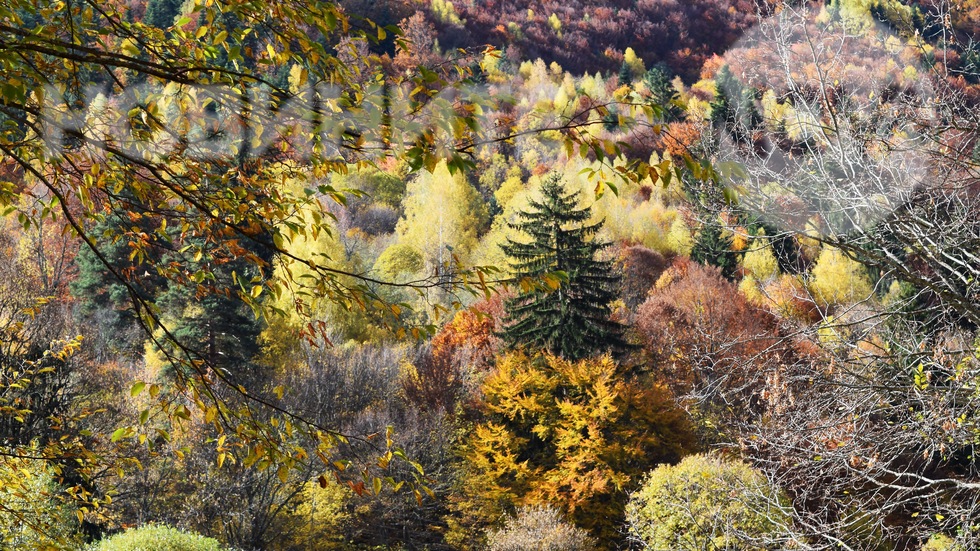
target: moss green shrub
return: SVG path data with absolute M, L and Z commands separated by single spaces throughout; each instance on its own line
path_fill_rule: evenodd
M 103 540 L 89 547 L 88 551 L 225 551 L 217 540 L 163 525 L 150 524 L 120 533 Z
M 789 521 L 781 500 L 761 473 L 740 461 L 731 461 L 712 455 L 692 455 L 674 466 L 663 465 L 649 473 L 639 490 L 631 496 L 626 513 L 631 537 L 641 544 L 641 548 L 653 550 L 698 551 L 705 549 L 736 549 L 751 551 L 779 548 L 781 528 Z
M 965 551 L 965 547 L 955 542 L 956 541 L 944 534 L 935 534 L 922 546 L 922 551 Z

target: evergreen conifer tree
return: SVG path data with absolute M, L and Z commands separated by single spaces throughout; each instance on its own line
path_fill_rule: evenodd
M 683 111 L 675 102 L 679 99 L 679 95 L 671 80 L 670 68 L 663 64 L 658 64 L 646 72 L 643 77 L 643 81 L 650 94 L 650 99 L 653 104 L 660 106 L 663 110 L 661 116 L 665 122 L 680 120 Z
M 691 253 L 691 259 L 701 264 L 720 268 L 724 277 L 730 280 L 734 279 L 740 256 L 732 250 L 732 239 L 724 235 L 721 226 L 716 223 L 707 223 L 698 234 Z
M 528 242 L 509 240 L 502 248 L 511 260 L 511 269 L 516 280 L 524 282 L 520 294 L 508 301 L 503 336 L 510 347 L 526 347 L 530 352 L 548 351 L 573 361 L 606 351 L 620 352 L 628 348 L 622 337 L 624 326 L 610 319 L 611 309 L 610 304 L 616 297 L 615 290 L 620 278 L 613 273 L 612 262 L 596 259 L 596 255 L 610 244 L 593 239 L 603 223 L 588 224 L 592 209 L 578 207 L 578 193 L 565 190 L 560 175 L 551 175 L 543 185 L 541 201 L 530 201 L 531 210 L 517 213 L 517 221 L 509 226 L 531 237 Z M 540 280 L 556 272 L 562 272 L 568 277 L 553 290 L 539 284 L 527 284 L 528 281 Z
M 731 71 L 726 65 L 720 68 L 715 78 L 717 90 L 716 98 L 711 104 L 711 121 L 719 131 L 724 131 L 738 144 L 748 144 L 751 135 L 751 131 L 761 123 L 761 117 L 755 105 L 755 101 L 751 89 L 747 89 Z
M 133 300 L 135 298 L 151 302 L 166 283 L 149 264 L 159 261 L 160 247 L 153 247 L 149 252 L 158 255 L 142 260 L 133 258 L 130 241 L 138 239 L 139 234 L 157 236 L 151 217 L 143 217 L 134 222 L 125 214 L 127 208 L 137 209 L 134 198 L 126 194 L 117 209 L 106 214 L 103 219 L 92 227 L 91 233 L 104 259 L 111 263 L 119 274 L 127 278 L 125 285 L 108 270 L 102 260 L 87 246 L 80 247 L 76 260 L 79 275 L 71 284 L 72 295 L 77 299 L 77 313 L 80 322 L 87 326 L 95 339 L 94 349 L 104 353 L 142 354 L 144 336 L 140 331 Z M 111 233 L 117 238 L 105 238 Z
M 618 81 L 620 85 L 631 85 L 633 81 L 631 69 L 629 65 L 625 61 L 621 65 L 618 75 Z
M 181 13 L 182 5 L 182 0 L 149 0 L 146 5 L 146 10 L 143 19 L 143 23 L 152 26 L 163 29 L 170 28 Z

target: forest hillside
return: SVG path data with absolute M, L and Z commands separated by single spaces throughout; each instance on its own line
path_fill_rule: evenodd
M 980 438 L 980 8 L 978 0 L 568 0 L 338 0 L 108 0 L 4 0 L 0 13 L 0 549 L 279 551 L 322 550 L 790 550 L 963 551 L 980 548 L 980 471 L 974 452 Z

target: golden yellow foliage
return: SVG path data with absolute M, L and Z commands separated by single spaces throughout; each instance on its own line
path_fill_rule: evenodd
M 469 516 L 469 524 L 490 524 L 516 506 L 552 504 L 557 506 L 577 525 L 587 529 L 602 542 L 615 539 L 630 483 L 651 466 L 666 461 L 675 461 L 694 446 L 686 415 L 677 408 L 665 387 L 631 377 L 608 356 L 574 362 L 551 356 L 530 357 L 522 353 L 511 353 L 498 359 L 497 368 L 484 380 L 483 391 L 488 420 L 476 426 L 465 444 L 466 474 L 456 512 Z
M 477 237 L 487 224 L 488 218 L 486 207 L 480 195 L 467 181 L 462 173 L 451 174 L 445 162 L 441 162 L 432 172 L 422 172 L 408 184 L 404 218 L 396 225 L 400 243 L 410 245 L 419 251 L 429 266 L 435 266 L 451 261 L 453 253 L 464 260 L 477 243 Z
M 762 240 L 755 240 L 744 254 L 742 261 L 743 268 L 758 281 L 765 282 L 770 280 L 779 274 L 779 266 L 771 245 Z
M 838 249 L 824 246 L 811 272 L 811 277 L 808 286 L 818 304 L 825 307 L 856 302 L 868 299 L 872 296 L 873 288 L 872 284 L 863 265 L 846 255 Z

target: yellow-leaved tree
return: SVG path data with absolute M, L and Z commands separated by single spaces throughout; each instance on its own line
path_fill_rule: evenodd
M 463 177 L 480 146 L 508 139 L 484 116 L 495 109 L 495 98 L 455 93 L 472 83 L 473 70 L 463 62 L 390 74 L 370 49 L 391 38 L 404 49 L 400 30 L 354 16 L 336 2 L 313 0 L 190 0 L 141 22 L 134 2 L 8 0 L 0 3 L 0 60 L 4 76 L 0 94 L 0 208 L 27 231 L 54 219 L 79 245 L 100 276 L 92 286 L 98 298 L 110 287 L 121 312 L 151 340 L 173 369 L 173 381 L 128 380 L 131 396 L 148 395 L 151 403 L 137 416 L 91 434 L 50 415 L 47 423 L 70 434 L 38 443 L 49 464 L 70 462 L 84 483 L 115 464 L 117 445 L 153 446 L 150 430 L 165 442 L 176 426 L 192 418 L 205 420 L 228 446 L 226 463 L 279 471 L 344 470 L 348 464 L 333 455 L 350 437 L 283 406 L 284 385 L 243 368 L 262 328 L 297 329 L 309 340 L 326 339 L 329 327 L 317 314 L 369 309 L 382 326 L 398 327 L 410 321 L 410 309 L 391 300 L 385 290 L 443 288 L 487 292 L 489 269 L 460 269 L 408 282 L 386 280 L 333 249 L 344 237 L 336 210 L 353 196 L 329 176 L 394 160 L 413 171 L 426 169 L 414 182 L 398 237 L 418 249 L 429 265 L 449 261 L 453 253 L 465 257 L 487 220 L 481 198 Z M 570 152 L 580 148 L 609 163 L 624 151 L 614 138 L 588 131 L 608 108 L 597 104 L 580 113 L 586 123 L 565 118 L 541 127 L 519 129 L 533 133 L 547 131 Z M 379 466 L 354 473 L 356 492 L 379 492 L 384 480 L 377 472 L 402 458 L 389 438 L 379 448 Z M 633 160 L 620 174 L 633 182 L 674 171 Z M 621 116 L 638 124 L 653 119 L 652 107 L 625 98 Z M 3 422 L 20 430 L 23 409 L 4 398 L 0 403 Z M 235 347 L 233 332 L 217 326 L 229 320 L 248 330 Z M 3 435 L 0 454 L 23 455 Z M 395 272 L 414 260 L 409 253 L 392 262 Z M 542 84 L 554 74 L 538 66 L 534 77 Z M 452 3 L 437 3 L 444 15 L 452 21 Z M 273 353 L 284 358 L 296 350 L 285 346 Z M 389 222 L 394 208 L 373 213 Z M 387 224 L 364 225 L 380 234 Z M 66 358 L 69 351 L 54 349 L 52 355 Z M 11 479 L 0 471 L 0 486 Z M 93 510 L 96 498 L 84 496 Z
M 873 288 L 865 267 L 860 263 L 844 254 L 840 249 L 824 246 L 811 271 L 811 278 L 808 287 L 817 303 L 823 307 L 828 307 L 856 302 L 868 299 L 872 296 Z
M 476 425 L 464 443 L 465 466 L 458 500 L 454 504 L 456 514 L 450 521 L 449 542 L 468 549 L 482 544 L 466 527 L 491 525 L 520 506 L 549 504 L 559 507 L 569 520 L 591 532 L 603 546 L 616 540 L 629 490 L 635 486 L 641 474 L 659 463 L 676 461 L 695 446 L 686 414 L 676 408 L 668 391 L 604 356 L 575 362 L 548 355 L 532 357 L 518 351 L 498 358 L 496 368 L 483 383 L 485 421 Z
M 440 162 L 432 172 L 422 171 L 408 185 L 404 217 L 399 222 L 397 228 L 399 243 L 410 245 L 420 252 L 429 270 L 442 269 L 447 263 L 453 264 L 453 255 L 464 260 L 476 244 L 478 235 L 484 230 L 488 222 L 487 209 L 478 191 L 468 183 L 464 174 L 460 172 L 451 174 L 445 162 Z

